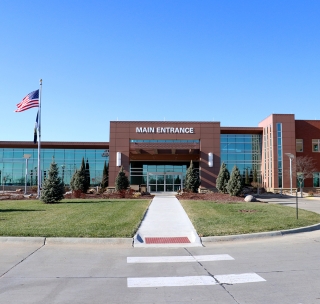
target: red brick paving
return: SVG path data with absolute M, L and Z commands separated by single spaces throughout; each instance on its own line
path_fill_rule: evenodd
M 190 240 L 187 238 L 189 237 L 147 237 L 145 238 L 146 244 L 159 244 L 176 243 L 190 243 Z

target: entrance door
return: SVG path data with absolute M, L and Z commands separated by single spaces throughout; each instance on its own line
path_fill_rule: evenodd
M 149 172 L 147 176 L 147 187 L 149 192 L 175 192 L 182 189 L 183 179 L 182 181 L 182 176 L 183 176 L 181 172 Z

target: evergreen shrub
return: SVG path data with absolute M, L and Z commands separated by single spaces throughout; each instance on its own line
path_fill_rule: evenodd
M 231 197 L 232 196 L 236 196 L 240 194 L 242 190 L 243 186 L 242 185 L 242 177 L 238 168 L 236 167 L 238 166 L 234 166 L 229 180 L 227 186 L 227 190 Z
M 129 186 L 129 182 L 128 178 L 125 173 L 123 168 L 121 165 L 121 168 L 116 178 L 115 183 L 115 187 L 116 191 L 120 192 L 127 189 Z
M 216 182 L 216 187 L 220 193 L 228 193 L 227 189 L 227 185 L 230 178 L 230 174 L 225 163 L 222 163 L 220 169 Z
M 64 184 L 59 176 L 59 170 L 57 164 L 53 161 L 50 166 L 50 168 L 47 174 L 47 176 L 43 183 L 41 194 L 41 200 L 47 204 L 52 203 L 56 203 L 63 199 L 64 197 Z
M 188 191 L 196 193 L 197 192 L 200 185 L 200 181 L 198 172 L 194 169 L 194 166 L 192 160 L 191 160 L 189 168 L 187 169 L 185 181 L 185 189 Z

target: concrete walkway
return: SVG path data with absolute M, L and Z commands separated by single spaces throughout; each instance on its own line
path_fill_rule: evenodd
M 202 246 L 201 241 L 189 218 L 177 198 L 172 195 L 156 195 L 152 201 L 145 218 L 144 219 L 134 238 L 134 247 L 187 247 Z

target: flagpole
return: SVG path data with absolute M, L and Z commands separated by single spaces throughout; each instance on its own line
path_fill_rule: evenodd
M 39 200 L 41 196 L 41 169 L 40 164 L 41 164 L 40 160 L 41 146 L 41 104 L 42 86 L 42 79 L 40 79 L 39 99 L 39 105 L 38 128 L 38 133 L 39 137 L 38 142 L 38 196 Z

